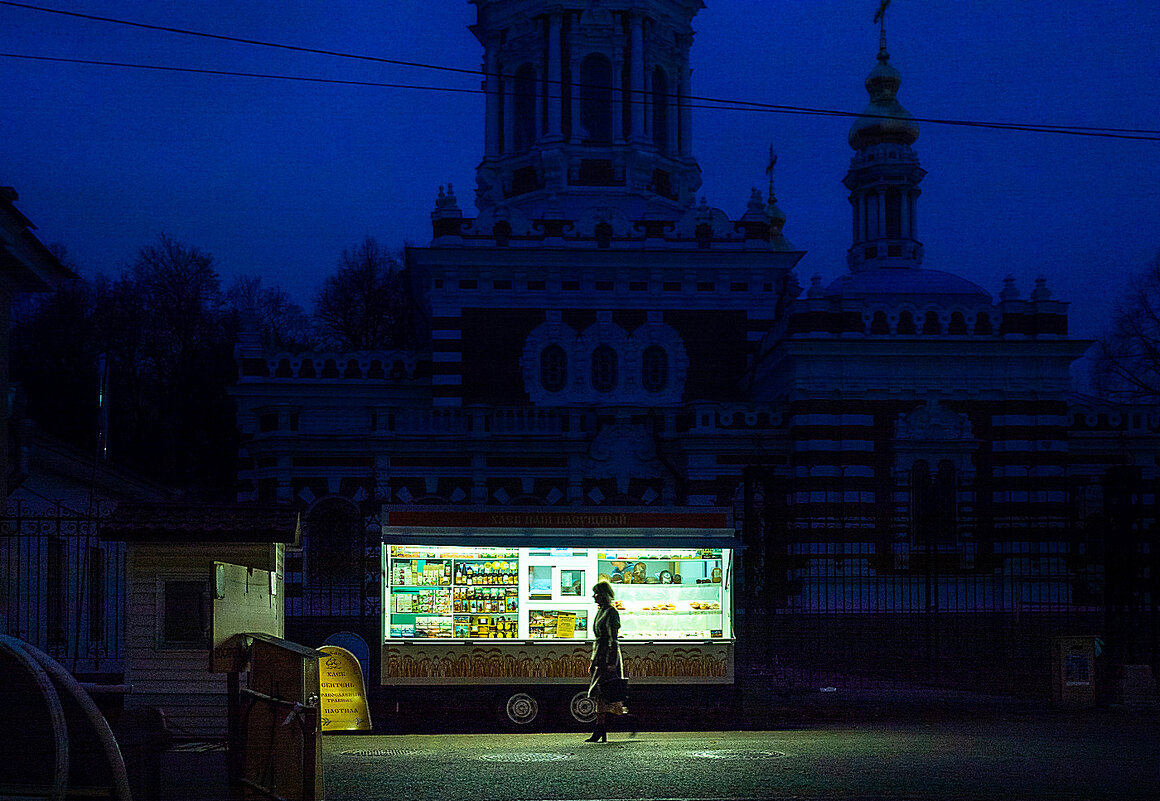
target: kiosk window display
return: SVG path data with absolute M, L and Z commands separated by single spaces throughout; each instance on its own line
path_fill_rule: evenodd
M 392 545 L 389 550 L 389 563 L 383 573 L 388 579 L 389 621 L 384 625 L 386 639 L 454 638 L 516 638 L 519 607 L 517 588 L 518 553 L 510 549 L 422 547 Z
M 621 611 L 622 639 L 642 639 L 657 640 L 691 638 L 707 639 L 728 636 L 724 601 L 723 556 L 721 549 L 669 552 L 637 549 L 600 553 L 597 564 L 598 580 L 609 581 L 616 591 L 615 607 Z
M 590 618 L 595 610 L 590 594 L 595 581 L 609 581 L 616 590 L 615 606 L 621 611 L 623 641 L 667 641 L 732 639 L 731 571 L 733 551 L 727 548 L 674 549 L 656 548 L 648 549 L 485 547 L 389 544 L 384 550 L 384 599 L 389 599 L 383 625 L 384 642 L 437 639 L 465 641 L 498 639 L 547 640 L 582 640 L 590 638 Z

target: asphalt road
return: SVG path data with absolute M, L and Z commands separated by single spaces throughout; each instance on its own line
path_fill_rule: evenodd
M 789 799 L 1160 799 L 1160 718 L 1154 712 L 1139 714 L 1107 712 L 1038 713 L 941 722 L 830 724 L 775 731 L 713 732 L 643 732 L 632 738 L 625 732 L 612 733 L 609 744 L 586 744 L 581 733 L 360 736 L 328 736 L 324 740 L 325 797 L 331 801 L 374 799 L 471 799 L 475 801 L 542 801 L 548 799 Z

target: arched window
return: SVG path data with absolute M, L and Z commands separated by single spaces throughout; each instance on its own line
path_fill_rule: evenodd
M 515 72 L 513 87 L 514 130 L 514 150 L 519 153 L 527 150 L 536 142 L 536 70 L 529 64 L 525 64 Z
M 612 70 L 610 60 L 602 54 L 589 54 L 580 64 L 580 121 L 583 141 L 589 143 L 604 144 L 612 142 Z
M 957 541 L 957 532 L 956 527 L 957 519 L 956 472 L 953 463 L 947 459 L 939 463 L 932 487 L 931 518 L 931 525 L 934 541 L 940 544 L 951 544 Z
M 979 312 L 976 318 L 974 333 L 981 335 L 990 335 L 993 331 L 990 316 L 985 312 Z
M 596 225 L 594 231 L 595 238 L 597 242 L 598 247 L 603 248 L 609 248 L 611 245 L 611 241 L 613 233 L 613 227 L 607 222 L 601 222 Z
M 915 324 L 911 312 L 907 311 L 903 311 L 899 313 L 897 329 L 897 333 L 903 335 L 914 335 L 916 332 Z
M 885 207 L 886 217 L 885 234 L 888 239 L 901 239 L 901 191 L 896 188 L 888 188 L 885 194 Z
M 645 349 L 642 355 L 642 371 L 641 380 L 643 388 L 650 392 L 658 392 L 664 389 L 668 382 L 668 356 L 664 348 L 658 345 L 652 345 Z
M 929 547 L 954 543 L 957 539 L 956 523 L 957 515 L 956 469 L 950 460 L 941 460 L 938 465 L 936 473 L 932 477 L 928 461 L 917 461 L 911 469 L 911 532 L 914 544 Z
M 601 345 L 594 349 L 591 358 L 591 382 L 594 389 L 599 392 L 604 393 L 610 392 L 616 387 L 618 378 L 618 362 L 616 350 L 607 345 Z
M 554 344 L 548 346 L 541 351 L 540 362 L 540 381 L 543 388 L 550 392 L 560 392 L 567 384 L 567 357 L 563 348 Z
M 926 461 L 921 460 L 914 463 L 910 471 L 910 532 L 913 544 L 921 544 L 929 540 L 929 512 L 931 489 L 931 479 L 929 465 Z
M 654 71 L 652 85 L 652 107 L 653 139 L 655 144 L 660 151 L 665 152 L 669 151 L 669 92 L 667 75 L 659 65 Z
M 948 333 L 952 335 L 963 335 L 967 334 L 965 318 L 961 312 L 956 311 L 952 313 L 948 329 Z
M 941 324 L 937 312 L 933 311 L 928 311 L 925 315 L 922 332 L 925 335 L 938 335 L 942 333 L 941 328 Z
M 510 223 L 505 220 L 499 220 L 493 227 L 493 237 L 497 247 L 508 247 L 512 234 L 512 229 Z
M 358 585 L 362 579 L 362 556 L 365 546 L 365 533 L 361 516 L 356 506 L 345 498 L 329 498 L 317 503 L 306 518 L 303 535 L 303 551 L 306 556 L 307 580 L 311 582 L 324 582 L 330 585 Z
M 698 244 L 698 249 L 710 249 L 713 239 L 713 229 L 708 223 L 701 223 L 696 228 L 694 234 Z
M 870 329 L 870 333 L 874 335 L 885 335 L 890 333 L 889 329 L 889 325 L 886 313 L 883 311 L 876 311 L 873 316 Z

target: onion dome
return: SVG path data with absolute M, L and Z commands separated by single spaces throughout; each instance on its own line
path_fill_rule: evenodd
M 870 97 L 870 102 L 859 119 L 851 127 L 848 139 L 850 145 L 855 151 L 879 143 L 898 143 L 910 146 L 918 137 L 920 129 L 910 113 L 898 103 L 896 96 L 901 82 L 900 72 L 889 63 L 889 55 L 883 35 L 878 56 L 878 63 L 866 79 L 865 85 Z

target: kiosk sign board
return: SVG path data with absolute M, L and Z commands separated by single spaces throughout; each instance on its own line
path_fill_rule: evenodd
M 349 651 L 336 645 L 324 645 L 317 649 L 326 655 L 319 658 L 321 726 L 323 732 L 348 731 L 370 731 L 372 727 L 361 668 L 357 658 Z

